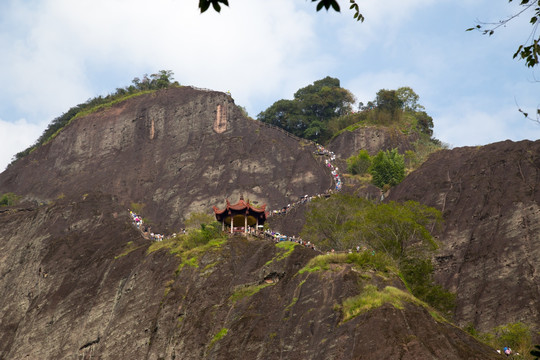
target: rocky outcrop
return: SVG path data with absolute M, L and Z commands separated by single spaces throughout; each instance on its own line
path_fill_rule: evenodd
M 540 322 L 540 192 L 540 142 L 523 141 L 517 142 L 506 141 L 479 147 L 466 147 L 440 151 L 432 155 L 429 160 L 391 191 L 390 200 L 402 201 L 413 200 L 438 208 L 443 213 L 444 223 L 438 235 L 442 247 L 437 257 L 437 278 L 440 283 L 457 294 L 457 306 L 455 317 L 459 325 L 472 324 L 481 330 L 488 330 L 495 326 L 520 321 L 537 327 Z
M 389 150 L 397 148 L 400 153 L 404 153 L 408 150 L 414 150 L 413 144 L 419 138 L 417 133 L 412 133 L 408 135 L 404 134 L 395 128 L 391 128 L 371 126 L 362 126 L 350 131 L 346 130 L 342 132 L 328 143 L 328 148 L 339 156 L 344 159 L 356 154 L 362 149 L 367 150 L 370 155 L 374 155 L 381 150 Z
M 42 202 L 70 195 L 81 195 L 94 190 L 116 195 L 127 208 L 132 202 L 143 204 L 145 217 L 153 223 L 155 229 L 161 232 L 172 232 L 182 225 L 184 218 L 194 211 L 210 211 L 212 205 L 221 205 L 227 197 L 236 202 L 241 195 L 257 204 L 267 203 L 270 209 L 279 208 L 305 194 L 321 193 L 332 187 L 332 181 L 328 171 L 313 153 L 313 144 L 299 140 L 257 121 L 246 118 L 226 93 L 181 87 L 135 97 L 74 121 L 63 129 L 53 140 L 12 165 L 0 175 L 0 193 L 11 192 Z
M 344 299 L 359 294 L 366 285 L 381 287 L 392 285 L 404 289 L 399 279 L 388 274 L 382 277 L 371 271 L 359 271 L 347 265 L 336 266 L 327 271 L 299 272 L 317 252 L 299 245 L 290 253 L 267 240 L 234 237 L 201 253 L 190 254 L 188 263 L 165 248 L 149 253 L 149 244 L 133 226 L 129 215 L 113 196 L 92 193 L 79 198 L 66 198 L 47 205 L 0 213 L 0 266 L 1 282 L 0 359 L 237 359 L 399 359 L 496 359 L 497 353 L 455 327 L 434 317 L 423 307 L 408 301 L 397 307 L 387 304 L 344 322 L 340 307 Z

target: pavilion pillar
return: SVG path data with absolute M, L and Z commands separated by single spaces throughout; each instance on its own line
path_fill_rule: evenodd
M 244 231 L 245 233 L 249 232 L 247 230 L 247 218 L 248 218 L 246 214 L 245 217 L 245 222 Z
M 231 234 L 233 233 L 234 225 L 234 216 L 231 215 Z
M 223 217 L 222 222 L 222 232 L 226 231 L 225 230 L 225 220 Z
M 258 234 L 259 230 L 259 218 L 257 215 L 256 224 L 256 229 L 255 233 Z

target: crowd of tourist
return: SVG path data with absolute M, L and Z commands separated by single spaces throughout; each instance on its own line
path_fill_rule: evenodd
M 284 241 L 289 241 L 294 242 L 309 248 L 316 250 L 315 245 L 309 241 L 306 242 L 299 237 L 291 236 L 287 236 L 270 230 L 266 230 L 264 233 L 264 237 L 271 239 L 276 243 Z
M 152 240 L 155 241 L 163 241 L 165 235 L 157 233 L 153 233 L 148 225 L 145 225 L 142 216 L 141 216 L 130 210 L 129 211 L 130 215 L 132 219 L 133 223 L 143 234 L 143 236 L 147 237 Z M 174 237 L 177 234 L 173 234 Z
M 310 201 L 315 198 L 322 197 L 328 197 L 334 191 L 341 191 L 342 187 L 342 182 L 341 177 L 338 172 L 339 168 L 332 163 L 336 160 L 336 156 L 334 152 L 328 150 L 321 145 L 317 145 L 317 149 L 314 154 L 325 156 L 329 157 L 325 161 L 326 166 L 330 169 L 335 185 L 334 189 L 329 190 L 323 194 L 319 194 L 311 196 L 307 195 L 302 196 L 298 201 L 289 204 L 278 210 L 273 210 L 269 211 L 268 217 L 275 215 L 285 215 L 292 209 L 298 205 L 304 204 Z
M 338 167 L 333 164 L 336 158 L 334 152 L 328 150 L 321 145 L 317 144 L 317 148 L 315 154 L 328 157 L 325 161 L 326 166 L 330 169 L 335 185 L 335 189 L 330 189 L 323 194 L 319 194 L 311 196 L 307 195 L 302 196 L 298 201 L 289 204 L 278 210 L 272 210 L 268 212 L 268 217 L 275 215 L 282 215 L 286 214 L 292 209 L 299 205 L 309 202 L 316 198 L 323 197 L 329 197 L 332 192 L 342 190 L 342 183 Z M 166 237 L 162 234 L 154 233 L 148 225 L 144 225 L 143 217 L 130 210 L 129 210 L 133 223 L 143 234 L 147 238 L 154 241 L 163 241 Z M 265 231 L 264 235 L 273 239 L 277 242 L 282 241 L 292 241 L 313 249 L 315 250 L 315 245 L 309 242 L 310 241 L 304 242 L 301 238 L 293 236 L 292 237 L 270 231 Z M 255 232 L 256 228 L 254 231 L 248 231 L 251 233 Z M 185 229 L 180 230 L 185 233 Z M 172 237 L 177 236 L 174 233 Z
M 342 187 L 342 183 L 341 178 L 338 172 L 339 169 L 332 163 L 336 158 L 336 156 L 334 152 L 328 150 L 321 145 L 317 145 L 317 149 L 315 153 L 319 155 L 324 155 L 329 157 L 325 160 L 326 166 L 330 168 L 335 184 L 335 189 L 336 191 L 340 191 Z

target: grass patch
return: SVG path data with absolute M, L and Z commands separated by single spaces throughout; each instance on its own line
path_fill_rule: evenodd
M 294 297 L 291 302 L 285 309 L 285 311 L 289 311 L 297 302 L 298 301 L 298 297 Z
M 295 247 L 299 245 L 298 243 L 294 242 L 287 241 L 283 241 L 275 244 L 276 247 L 280 249 L 285 250 L 273 258 L 265 263 L 265 267 L 271 264 L 272 262 L 277 261 L 275 262 L 280 261 L 286 258 L 293 252 Z
M 250 297 L 258 292 L 264 288 L 275 284 L 273 283 L 263 283 L 263 284 L 247 286 L 243 286 L 237 289 L 229 298 L 229 300 L 233 303 L 234 303 L 244 298 L 249 297 Z
M 227 328 L 223 328 L 215 335 L 214 336 L 209 345 L 210 348 L 212 348 L 216 342 L 220 340 L 225 336 L 227 335 L 228 331 L 228 329 Z
M 342 324 L 343 323 L 350 320 L 361 314 L 377 308 L 388 303 L 398 309 L 404 309 L 404 302 L 412 303 L 412 304 L 423 307 L 427 310 L 434 319 L 440 322 L 447 322 L 447 320 L 427 304 L 416 298 L 411 294 L 391 286 L 387 286 L 382 290 L 378 290 L 376 286 L 372 285 L 366 285 L 361 294 L 344 300 L 341 309 L 343 316 Z
M 403 309 L 403 298 L 410 295 L 394 287 L 387 286 L 380 292 L 375 285 L 366 285 L 361 294 L 357 296 L 345 299 L 342 305 L 343 318 L 342 322 L 348 321 L 361 314 L 381 306 L 386 303 L 389 303 L 393 306 L 399 309 Z
M 393 260 L 387 255 L 381 252 L 373 253 L 369 251 L 363 251 L 359 253 L 344 253 L 320 255 L 311 259 L 305 267 L 299 270 L 299 274 L 308 273 L 325 270 L 329 270 L 331 264 L 351 264 L 356 268 L 364 270 L 373 270 L 383 272 L 393 272 L 397 273 Z
M 187 234 L 181 234 L 174 237 L 152 243 L 147 250 L 147 255 L 160 250 L 167 250 L 172 255 L 179 256 L 182 260 L 175 272 L 177 276 L 185 266 L 199 268 L 199 257 L 205 253 L 219 248 L 227 240 L 227 236 L 221 231 L 221 225 L 216 222 L 211 224 L 201 226 L 201 229 L 190 229 Z M 216 264 L 214 262 L 210 267 Z
M 115 260 L 127 255 L 133 251 L 145 245 L 137 246 L 132 242 L 134 241 L 129 241 L 126 245 L 126 246 L 123 252 L 114 258 Z

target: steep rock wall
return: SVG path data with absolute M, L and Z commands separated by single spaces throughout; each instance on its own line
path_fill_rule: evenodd
M 466 147 L 440 151 L 434 154 L 419 169 L 412 173 L 391 192 L 389 199 L 399 201 L 414 200 L 437 208 L 443 212 L 444 224 L 438 235 L 442 246 L 437 258 L 437 278 L 447 288 L 457 293 L 456 319 L 461 326 L 470 323 L 482 330 L 488 330 L 495 326 L 520 321 L 537 327 L 540 322 L 540 201 L 540 142 L 523 141 L 517 142 L 506 141 L 479 147 Z
M 351 131 L 344 131 L 333 139 L 327 147 L 333 151 L 343 159 L 347 158 L 358 153 L 362 149 L 367 150 L 370 155 L 374 155 L 381 150 L 390 150 L 397 147 L 399 152 L 403 153 L 408 150 L 414 150 L 412 143 L 418 140 L 418 134 L 405 135 L 396 129 L 390 128 L 370 126 L 363 126 Z
M 0 263 L 0 308 L 2 312 L 0 354 L 1 359 L 233 359 L 241 357 L 249 359 L 426 359 L 433 358 L 458 359 L 497 359 L 496 353 L 453 326 L 433 318 L 425 308 L 409 303 L 397 308 L 388 304 L 343 323 L 339 306 L 345 298 L 358 294 L 367 283 L 382 287 L 391 285 L 403 288 L 398 279 L 388 274 L 380 276 L 371 271 L 360 272 L 345 264 L 326 271 L 298 273 L 317 252 L 298 246 L 288 255 L 269 241 L 234 237 L 223 244 L 197 256 L 190 264 L 179 268 L 183 260 L 166 249 L 147 253 L 150 242 L 143 239 L 131 223 L 129 215 L 115 199 L 105 195 L 90 194 L 80 198 L 62 199 L 53 204 L 24 209 L 15 209 L 0 213 L 0 253 L 4 257 Z M 266 287 L 243 297 L 235 297 L 239 290 L 266 283 L 265 279 L 275 281 Z
M 191 211 L 210 211 L 212 205 L 222 206 L 226 197 L 235 202 L 242 195 L 256 204 L 267 203 L 270 209 L 279 208 L 305 194 L 323 193 L 333 185 L 328 171 L 313 153 L 313 146 L 244 116 L 227 94 L 181 87 L 136 97 L 72 122 L 50 142 L 14 164 L 0 175 L 0 192 L 13 192 L 38 201 L 45 201 L 72 194 L 80 195 L 93 190 L 117 195 L 127 207 L 132 202 L 145 204 L 144 216 L 151 221 L 158 232 L 174 232 Z

